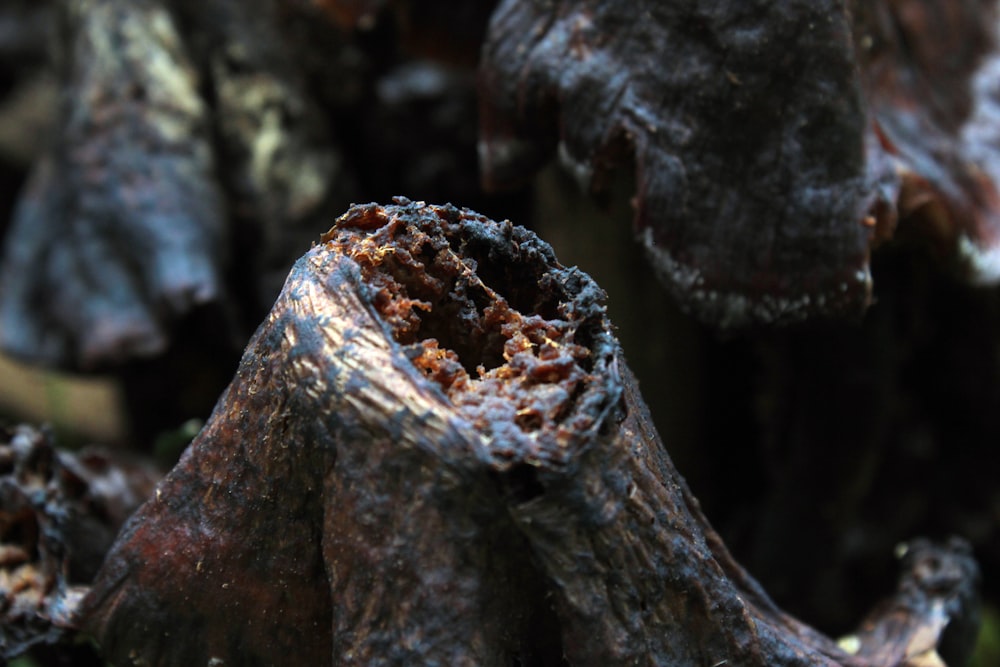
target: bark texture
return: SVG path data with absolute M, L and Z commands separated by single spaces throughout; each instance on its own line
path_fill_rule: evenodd
M 235 378 L 205 428 L 176 467 L 120 534 L 78 617 L 116 664 L 295 664 L 602 665 L 930 665 L 937 659 L 945 626 L 964 627 L 974 606 L 975 566 L 963 544 L 913 547 L 898 595 L 843 647 L 780 611 L 728 553 L 675 469 L 655 431 L 605 315 L 603 292 L 584 273 L 559 265 L 549 247 L 524 229 L 461 209 L 398 200 L 394 206 L 355 206 L 296 264 L 274 309 L 252 340 Z
M 670 290 L 698 317 L 724 327 L 798 320 L 814 315 L 858 315 L 869 303 L 868 249 L 875 232 L 875 216 L 883 196 L 878 186 L 884 170 L 871 171 L 865 155 L 866 118 L 851 45 L 851 23 L 842 2 L 623 2 L 507 0 L 494 13 L 484 50 L 482 156 L 487 184 L 500 187 L 520 181 L 556 150 L 588 189 L 601 190 L 614 167 L 634 165 L 636 182 L 635 229 Z
M 626 2 L 506 0 L 494 11 L 483 53 L 481 158 L 486 184 L 497 188 L 518 184 L 555 153 L 590 191 L 604 191 L 615 167 L 635 169 L 635 229 L 665 284 L 690 313 L 722 329 L 862 313 L 871 302 L 870 248 L 892 236 L 901 217 L 907 230 L 936 244 L 942 257 L 974 284 L 995 284 L 999 278 L 997 181 L 1000 147 L 995 120 L 998 102 L 995 71 L 998 46 L 995 0 L 934 0 L 735 2 Z
M 307 66 L 298 62 L 294 34 L 276 2 L 216 2 L 88 0 L 53 5 L 58 25 L 55 60 L 61 89 L 57 123 L 45 156 L 38 161 L 16 209 L 3 256 L 0 344 L 8 353 L 33 362 L 75 369 L 91 370 L 162 353 L 167 348 L 178 322 L 206 304 L 231 303 L 233 290 L 253 304 L 278 272 L 276 290 L 306 238 L 295 232 L 318 216 L 328 219 L 345 204 L 352 181 L 342 165 L 314 91 L 307 90 Z M 315 56 L 333 67 L 342 64 L 334 55 L 344 40 L 332 37 L 333 27 L 321 22 L 310 34 Z M 235 260 L 259 277 L 257 284 L 233 286 L 226 283 L 234 252 L 252 249 L 253 261 Z M 339 73 L 337 91 L 350 95 L 352 71 L 346 66 Z M 337 209 L 323 209 L 336 199 Z
M 0 275 L 0 349 L 36 364 L 86 371 L 103 370 L 172 352 L 203 314 L 226 322 L 213 333 L 217 339 L 235 339 L 234 356 L 273 302 L 293 262 L 321 229 L 353 200 L 387 198 L 403 191 L 476 205 L 484 202 L 476 168 L 475 63 L 492 3 L 324 3 L 311 0 L 195 1 L 187 0 L 88 0 L 77 3 L 16 3 L 0 12 L 0 58 L 43 58 L 50 41 L 60 103 L 54 128 L 33 134 L 48 139 L 12 217 Z M 33 147 L 22 139 L 31 131 L 0 131 L 0 153 Z M 36 28 L 55 25 L 50 38 Z M 9 206 L 0 192 L 0 211 Z

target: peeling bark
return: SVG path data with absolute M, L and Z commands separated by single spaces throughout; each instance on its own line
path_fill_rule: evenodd
M 116 664 L 294 664 L 629 665 L 917 665 L 939 648 L 944 626 L 965 624 L 974 607 L 976 567 L 963 544 L 915 548 L 898 595 L 845 648 L 780 611 L 727 553 L 660 443 L 605 315 L 602 292 L 584 273 L 559 265 L 550 248 L 529 232 L 464 210 L 398 200 L 396 206 L 355 206 L 296 264 L 274 309 L 255 335 L 235 377 L 207 425 L 149 502 L 128 521 L 77 617 Z

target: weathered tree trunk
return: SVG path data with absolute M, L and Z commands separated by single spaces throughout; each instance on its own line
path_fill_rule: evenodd
M 60 111 L 59 137 L 46 158 L 36 165 L 28 189 L 18 208 L 3 259 L 4 294 L 0 308 L 3 344 L 9 352 L 31 360 L 74 359 L 89 369 L 108 360 L 162 350 L 166 343 L 164 319 L 216 298 L 221 289 L 220 258 L 225 251 L 221 193 L 214 183 L 207 110 L 198 93 L 199 80 L 167 10 L 157 1 L 63 3 L 60 19 L 62 45 L 67 51 L 62 74 L 66 88 Z
M 962 544 L 912 546 L 899 594 L 842 646 L 781 612 L 730 555 L 703 515 L 656 434 L 605 314 L 602 291 L 582 272 L 559 265 L 549 247 L 528 231 L 463 210 L 399 200 L 395 206 L 356 206 L 295 266 L 273 311 L 252 339 L 236 377 L 185 457 L 121 533 L 78 616 L 116 664 L 681 665 L 934 665 L 944 626 L 962 630 L 974 603 L 975 566 Z
M 54 6 L 58 27 L 58 71 L 61 94 L 57 127 L 21 198 L 3 254 L 0 345 L 8 353 L 35 363 L 90 370 L 164 352 L 178 322 L 200 307 L 229 300 L 226 274 L 237 251 L 253 247 L 253 260 L 244 261 L 263 284 L 276 269 L 278 284 L 304 241 L 299 224 L 329 218 L 346 203 L 351 181 L 331 140 L 327 120 L 306 84 L 307 73 L 281 21 L 279 4 L 268 0 L 252 3 L 151 0 L 87 0 Z M 335 39 L 317 40 L 316 51 L 334 50 Z M 258 285 L 236 287 L 237 292 L 257 295 Z M 349 72 L 343 71 L 341 88 L 351 88 Z

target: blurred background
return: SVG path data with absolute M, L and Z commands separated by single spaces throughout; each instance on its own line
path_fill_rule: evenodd
M 325 2 L 301 0 L 126 2 L 7 0 L 0 6 L 0 342 L 0 412 L 7 423 L 50 424 L 61 446 L 73 448 L 96 442 L 150 457 L 167 470 L 204 421 L 235 370 L 242 348 L 271 305 L 289 268 L 352 202 L 387 201 L 393 196 L 463 206 L 531 228 L 552 245 L 563 264 L 581 266 L 606 290 L 612 320 L 668 450 L 728 546 L 784 608 L 835 637 L 850 630 L 869 608 L 896 585 L 895 547 L 911 538 L 961 536 L 972 544 L 983 571 L 984 621 L 973 665 L 1000 665 L 1000 292 L 968 286 L 950 274 L 929 242 L 902 234 L 872 255 L 875 301 L 862 322 L 821 322 L 768 331 L 721 334 L 685 315 L 665 292 L 633 237 L 633 175 L 617 172 L 598 203 L 558 164 L 550 164 L 515 192 L 485 193 L 479 179 L 476 65 L 493 3 L 440 3 L 440 14 L 418 2 Z

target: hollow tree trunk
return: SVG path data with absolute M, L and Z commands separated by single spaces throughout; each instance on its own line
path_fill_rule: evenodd
M 898 595 L 842 646 L 781 612 L 730 556 L 678 474 L 657 435 L 606 317 L 602 292 L 583 272 L 559 265 L 548 246 L 525 230 L 459 209 L 398 200 L 396 206 L 354 206 L 294 268 L 276 305 L 248 347 L 239 371 L 204 429 L 179 464 L 121 533 L 78 616 L 116 664 L 683 665 L 932 665 L 944 627 L 967 628 L 977 570 L 963 545 L 913 544 Z

